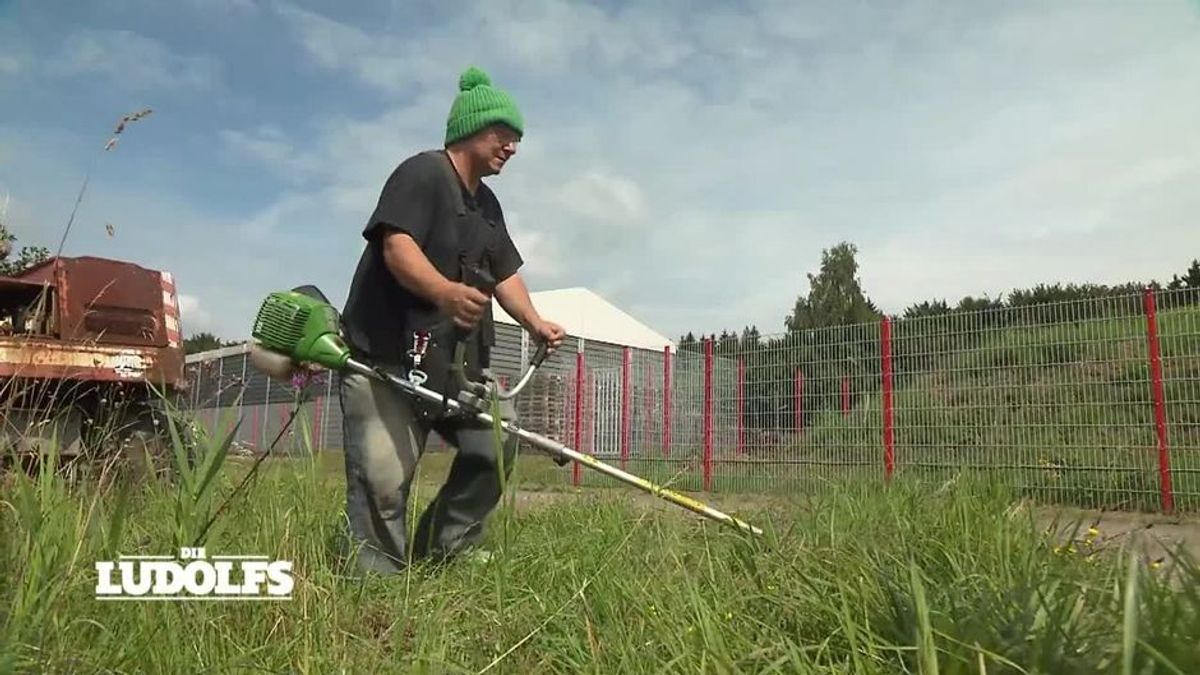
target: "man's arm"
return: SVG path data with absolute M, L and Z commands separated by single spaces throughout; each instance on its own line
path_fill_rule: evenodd
M 441 178 L 435 159 L 424 155 L 417 155 L 402 162 L 389 177 L 380 195 L 376 208 L 363 232 L 364 238 L 371 242 L 379 241 L 385 266 L 401 286 L 435 304 L 461 327 L 472 327 L 482 316 L 489 300 L 481 292 L 463 284 L 450 281 L 437 271 L 422 250 L 437 214 L 436 197 Z
M 393 232 L 383 239 L 383 258 L 387 267 L 398 282 L 410 291 L 432 302 L 453 318 L 460 327 L 472 327 L 482 316 L 489 298 L 478 290 L 464 284 L 448 280 L 433 266 L 415 241 L 407 233 Z
M 393 232 L 384 237 L 382 244 L 383 258 L 388 269 L 402 286 L 411 292 L 435 304 L 445 295 L 452 283 L 435 268 L 411 236 L 402 232 Z
M 508 233 L 502 214 L 498 218 L 500 240 L 493 259 L 493 272 L 499 280 L 495 290 L 495 295 L 502 308 L 520 324 L 527 331 L 549 345 L 549 354 L 560 345 L 565 335 L 564 329 L 557 324 L 543 319 L 535 309 L 526 286 L 518 272 L 524 261 Z
M 527 288 L 519 273 L 513 273 L 497 285 L 495 291 L 496 298 L 503 309 L 529 332 L 536 333 L 536 326 L 543 321 L 533 305 Z

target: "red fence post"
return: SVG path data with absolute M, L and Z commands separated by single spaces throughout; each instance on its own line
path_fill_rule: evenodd
M 1144 291 L 1144 308 L 1147 325 L 1147 335 L 1149 351 L 1153 403 L 1158 453 L 1161 504 L 1164 512 L 1171 513 L 1174 507 L 1166 422 L 1165 397 L 1157 321 L 1156 301 L 1153 289 L 1147 287 Z
M 709 338 L 705 343 L 705 351 L 703 395 L 703 483 L 705 492 L 711 490 L 713 444 L 712 440 L 713 430 L 713 392 L 712 388 L 713 366 L 713 341 Z
M 664 346 L 663 395 L 663 454 L 665 458 L 669 456 L 671 441 L 671 357 L 670 346 Z
M 584 380 L 584 356 L 583 352 L 577 352 L 576 365 L 574 413 L 574 434 L 573 445 L 575 450 L 583 453 L 582 439 Z M 573 465 L 573 485 L 579 486 L 581 477 L 581 467 L 577 461 Z
M 621 464 L 624 469 L 629 456 L 631 428 L 631 388 L 630 384 L 632 363 L 632 352 L 630 347 L 626 346 L 623 350 L 622 383 L 621 395 L 622 399 L 621 420 Z
M 881 330 L 882 388 L 884 462 L 885 466 L 885 480 L 890 481 L 894 471 L 893 404 L 892 342 L 890 317 L 885 316 L 882 321 Z
M 739 359 L 738 364 L 736 398 L 736 421 L 737 427 L 736 432 L 737 436 L 736 441 L 736 456 L 741 457 L 744 451 L 744 373 L 745 365 L 744 360 Z

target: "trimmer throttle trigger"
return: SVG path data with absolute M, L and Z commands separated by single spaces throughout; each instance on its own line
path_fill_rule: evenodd
M 496 285 L 495 278 L 488 272 L 474 265 L 465 267 L 463 282 L 473 287 L 489 296 L 493 295 Z
M 476 265 L 463 264 L 463 283 L 470 286 L 485 294 L 490 299 L 494 293 L 496 282 L 493 276 L 487 271 L 482 269 Z M 455 340 L 461 342 L 468 339 L 474 330 L 455 325 Z

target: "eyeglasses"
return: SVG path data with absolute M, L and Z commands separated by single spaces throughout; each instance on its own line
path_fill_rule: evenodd
M 495 141 L 504 146 L 511 146 L 516 147 L 522 140 L 521 136 L 513 131 L 502 126 L 498 126 L 492 130 L 491 135 Z

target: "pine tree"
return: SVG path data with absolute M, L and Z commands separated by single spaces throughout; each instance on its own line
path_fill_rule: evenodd
M 858 264 L 855 258 L 857 251 L 856 246 L 848 242 L 842 242 L 824 251 L 819 273 L 807 275 L 810 287 L 807 295 L 799 296 L 795 301 L 792 313 L 785 319 L 785 330 L 792 332 L 821 327 L 869 322 L 879 318 L 879 313 L 865 296 L 857 276 Z

